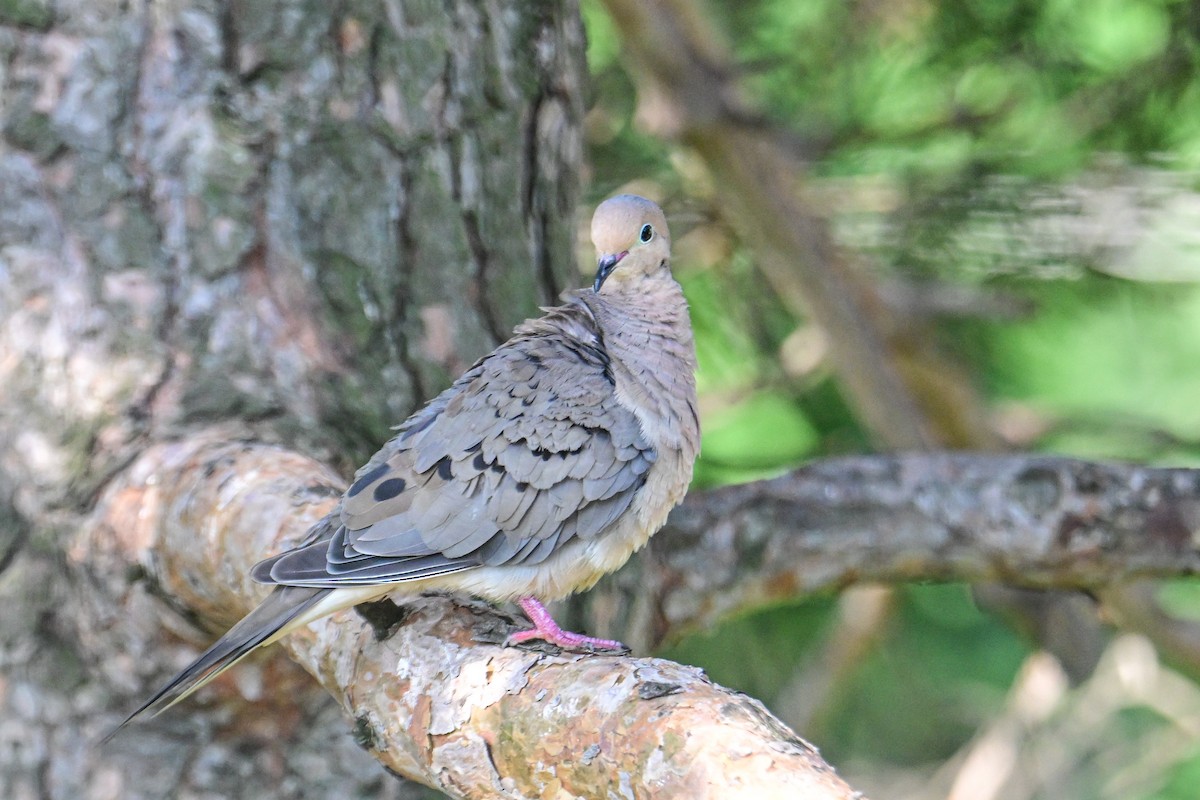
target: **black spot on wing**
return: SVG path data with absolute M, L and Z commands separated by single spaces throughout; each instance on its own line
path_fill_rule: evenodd
M 402 478 L 391 478 L 377 485 L 373 493 L 374 500 L 378 502 L 384 502 L 397 496 L 403 492 L 406 486 L 406 481 Z

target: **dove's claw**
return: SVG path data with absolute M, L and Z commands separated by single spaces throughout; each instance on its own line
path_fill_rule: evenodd
M 565 649 L 595 652 L 629 652 L 629 648 L 618 641 L 591 637 L 561 629 L 544 606 L 534 597 L 520 598 L 519 605 L 535 627 L 508 635 L 506 644 L 511 645 L 535 639 L 540 639 Z

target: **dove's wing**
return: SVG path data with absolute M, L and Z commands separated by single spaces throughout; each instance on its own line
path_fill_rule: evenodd
M 421 579 L 482 565 L 538 564 L 569 541 L 600 536 L 630 505 L 656 456 L 635 415 L 617 401 L 607 352 L 586 307 L 569 304 L 518 330 L 519 335 L 476 364 L 453 385 L 404 424 L 397 435 L 357 475 L 341 504 L 340 525 L 322 540 L 261 563 L 253 572 L 257 579 L 276 584 L 330 588 Z

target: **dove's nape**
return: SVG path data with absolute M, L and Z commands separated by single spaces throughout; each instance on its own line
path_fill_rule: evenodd
M 512 338 L 484 358 L 400 427 L 397 434 L 358 473 L 336 509 L 312 529 L 305 544 L 258 564 L 253 578 L 280 588 L 130 717 L 172 705 L 258 647 L 324 615 L 390 593 L 448 590 L 473 594 L 497 603 L 518 599 L 534 626 L 511 636 L 510 642 L 539 638 L 567 648 L 616 649 L 619 643 L 561 631 L 539 601 L 558 599 L 592 586 L 601 576 L 618 568 L 658 530 L 686 492 L 700 441 L 695 407 L 694 350 L 686 302 L 669 269 L 670 237 L 663 211 L 646 199 L 624 194 L 601 203 L 592 220 L 592 238 L 597 250 L 597 272 L 592 288 L 565 294 L 563 304 L 517 326 Z

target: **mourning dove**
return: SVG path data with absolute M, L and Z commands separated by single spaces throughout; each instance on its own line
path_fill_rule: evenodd
M 539 600 L 556 600 L 589 587 L 620 566 L 656 532 L 687 491 L 699 443 L 694 374 L 694 346 L 686 302 L 669 269 L 670 238 L 664 214 L 652 201 L 620 194 L 597 207 L 590 229 L 599 260 L 593 287 L 564 294 L 564 303 L 516 327 L 513 337 L 486 356 L 398 428 L 398 433 L 358 473 L 336 509 L 310 532 L 305 544 L 255 565 L 253 579 L 278 586 L 267 599 L 128 718 L 174 704 L 258 647 L 329 613 L 392 593 L 448 590 L 472 594 L 494 602 L 518 601 L 534 627 L 509 636 L 510 644 L 536 638 L 569 648 L 622 648 L 619 643 L 561 631 Z

